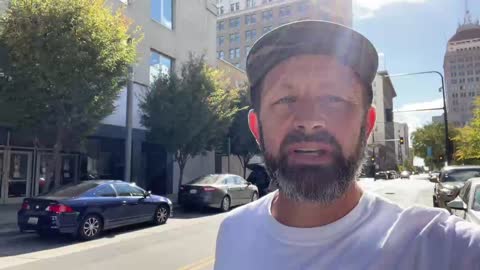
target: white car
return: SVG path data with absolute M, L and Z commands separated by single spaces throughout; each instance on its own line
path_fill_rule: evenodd
M 456 214 L 468 221 L 480 225 L 480 178 L 472 178 L 468 180 L 460 191 L 459 195 L 452 201 L 447 204 L 450 209 L 457 210 Z M 459 214 L 458 211 L 462 211 Z

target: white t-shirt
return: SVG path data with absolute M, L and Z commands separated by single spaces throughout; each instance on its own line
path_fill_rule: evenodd
M 251 270 L 255 269 L 270 270 L 300 270 L 339 269 L 343 270 L 402 269 L 410 270 L 419 269 L 430 269 L 439 270 L 448 269 L 457 270 L 466 269 L 471 270 L 480 269 L 480 227 L 449 214 L 446 210 L 430 208 L 415 207 L 404 209 L 397 205 L 365 191 L 357 206 L 344 217 L 330 224 L 314 228 L 296 228 L 283 225 L 273 217 L 270 210 L 275 193 L 270 194 L 259 200 L 231 212 L 222 223 L 217 240 L 215 270 Z

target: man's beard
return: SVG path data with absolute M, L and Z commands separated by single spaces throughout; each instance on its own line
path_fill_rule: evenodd
M 281 145 L 278 159 L 266 151 L 264 142 L 262 126 L 260 126 L 261 138 L 261 147 L 264 154 L 265 162 L 268 170 L 272 178 L 278 186 L 280 192 L 290 199 L 299 202 L 307 202 L 323 204 L 329 204 L 338 199 L 345 194 L 352 183 L 358 176 L 364 160 L 364 156 L 366 145 L 366 126 L 363 122 L 355 151 L 348 158 L 343 155 L 342 148 L 334 136 L 326 131 L 321 131 L 311 135 L 306 135 L 299 131 L 290 132 L 283 141 Z M 323 165 L 290 165 L 288 162 L 288 155 L 287 148 L 289 144 L 303 142 L 314 142 L 328 144 L 335 150 L 329 154 L 332 155 L 332 163 Z

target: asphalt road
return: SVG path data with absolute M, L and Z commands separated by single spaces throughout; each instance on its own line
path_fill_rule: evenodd
M 67 237 L 60 237 L 43 239 L 33 234 L 18 234 L 0 237 L 0 269 L 21 270 L 65 270 L 114 269 L 118 270 L 135 269 L 140 267 L 167 270 L 205 270 L 213 268 L 216 235 L 221 221 L 224 215 L 213 211 L 199 213 L 179 213 L 165 225 L 157 227 L 151 227 L 146 225 L 136 226 L 114 231 L 107 234 L 102 238 L 94 241 L 80 243 L 73 241 Z M 385 180 L 361 179 L 359 182 L 365 189 L 385 197 L 406 207 L 417 204 L 431 206 L 431 198 L 433 186 L 424 176 L 415 176 L 409 180 Z

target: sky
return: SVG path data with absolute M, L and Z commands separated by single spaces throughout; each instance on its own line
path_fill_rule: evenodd
M 433 70 L 443 72 L 443 62 L 448 40 L 454 35 L 458 26 L 463 20 L 465 13 L 465 0 L 354 0 L 354 18 L 353 27 L 367 37 L 375 46 L 377 50 L 381 55 L 380 65 L 385 67 L 389 74 L 394 74 L 427 71 Z M 423 108 L 442 107 L 442 94 L 437 90 L 441 87 L 440 76 L 428 74 L 408 77 L 401 77 L 391 78 L 398 96 L 394 100 L 394 110 L 407 110 Z M 426 112 L 404 113 L 395 113 L 394 118 L 395 122 L 406 122 L 409 126 L 410 132 L 430 122 L 433 115 L 441 115 L 443 111 L 430 111 Z M 480 0 L 469 0 L 469 8 L 473 19 L 480 18 Z

